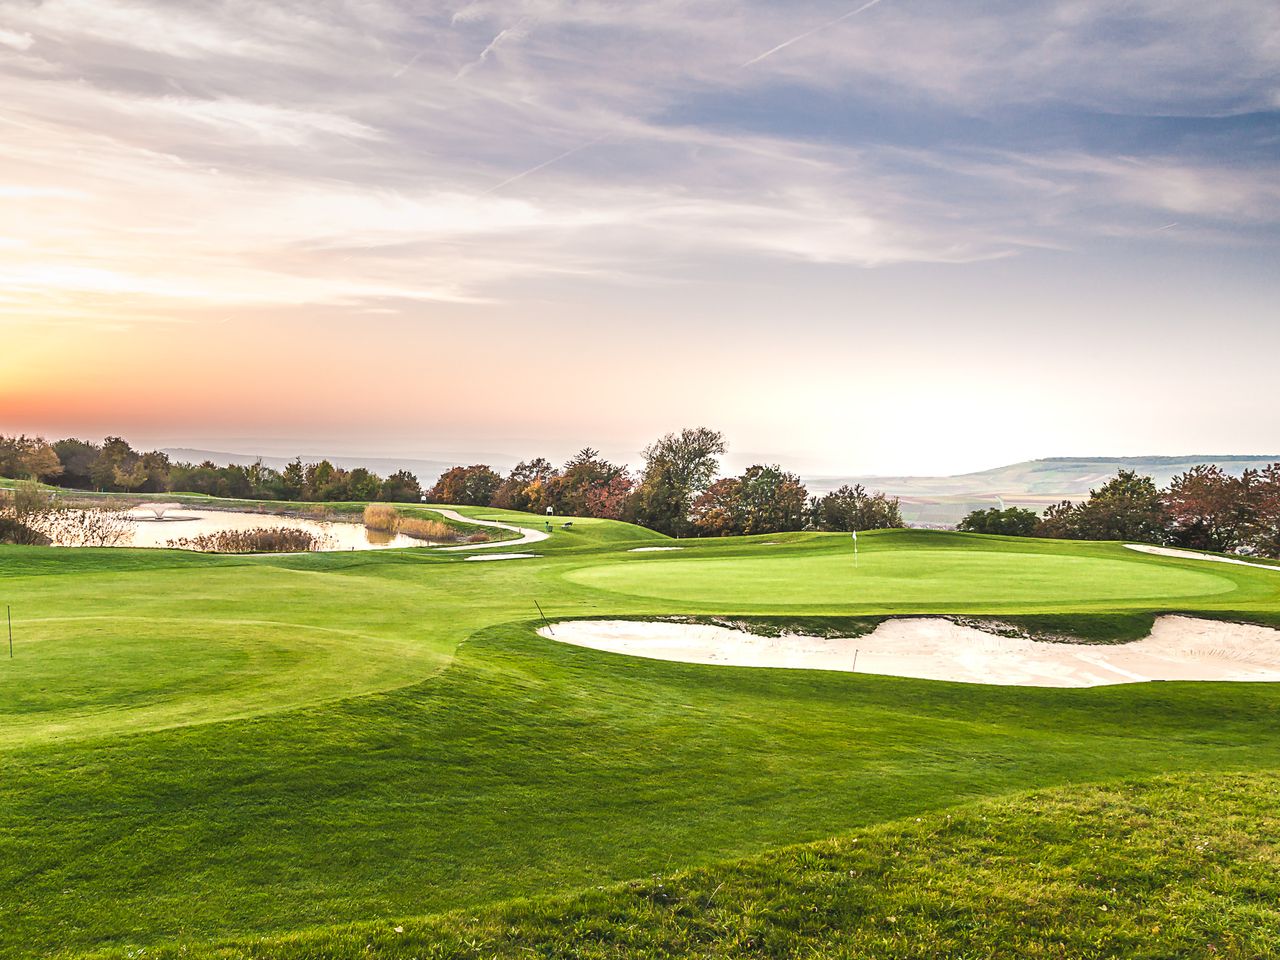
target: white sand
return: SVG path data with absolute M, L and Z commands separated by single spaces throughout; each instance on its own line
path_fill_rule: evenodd
M 652 546 L 648 547 L 631 548 L 626 552 L 655 552 L 678 551 L 683 549 L 682 547 L 668 546 Z
M 666 622 L 612 621 L 565 621 L 539 631 L 542 636 L 583 647 L 649 658 L 703 664 L 852 671 L 865 673 L 972 683 L 1056 687 L 1083 687 L 1158 680 L 1280 681 L 1280 629 L 1174 616 L 1159 617 L 1149 637 L 1123 645 L 1099 645 L 1041 641 L 996 635 L 938 618 L 889 619 L 866 637 L 830 639 L 791 634 L 769 639 L 726 627 Z
M 1206 554 L 1195 551 L 1142 544 L 1125 544 L 1126 548 L 1139 552 L 1166 557 L 1197 560 L 1245 566 L 1260 569 L 1269 570 L 1280 573 L 1280 567 L 1272 565 L 1250 562 L 1242 559 Z
M 479 554 L 466 557 L 465 561 L 488 561 L 509 560 L 531 558 L 535 558 L 541 555 L 526 553 L 507 553 L 495 554 Z

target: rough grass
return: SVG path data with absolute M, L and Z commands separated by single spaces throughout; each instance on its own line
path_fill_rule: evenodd
M 940 960 L 944 958 L 1272 958 L 1280 955 L 1280 811 L 1275 802 L 1280 776 L 1268 773 L 1166 778 L 1052 791 L 957 807 L 743 860 L 610 886 L 567 897 L 522 900 L 494 908 L 432 917 L 402 917 L 215 946 L 190 945 L 147 951 L 148 957 L 202 960 L 349 958 L 499 960 L 533 957 L 571 957 L 583 960 L 691 960 L 695 958 L 873 957 L 888 960 Z

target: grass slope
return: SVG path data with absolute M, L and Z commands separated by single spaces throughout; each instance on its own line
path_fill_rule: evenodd
M 908 532 L 868 536 L 856 576 L 841 535 L 679 542 L 680 553 L 629 553 L 655 536 L 621 524 L 575 522 L 534 547 L 539 559 L 481 564 L 419 550 L 255 558 L 208 557 L 169 551 L 0 549 L 0 602 L 15 605 L 16 659 L 0 663 L 0 885 L 9 893 L 0 956 L 189 943 L 460 909 L 704 865 L 1025 789 L 1165 774 L 1280 770 L 1280 691 L 1268 684 L 1154 684 L 1079 690 L 992 688 L 843 674 L 703 667 L 634 659 L 559 645 L 536 636 L 536 599 L 550 617 L 691 615 L 828 621 L 922 612 L 1027 618 L 1104 635 L 1168 609 L 1280 622 L 1280 573 L 1142 555 L 1117 547 Z M 1066 570 L 1013 601 L 1003 593 L 1047 558 Z M 1102 599 L 1069 582 L 1092 576 Z
M 1046 792 L 972 804 L 746 860 L 600 888 L 570 897 L 525 900 L 471 914 L 389 920 L 202 948 L 165 948 L 147 953 L 155 959 L 233 960 L 378 957 L 387 960 L 499 960 L 532 956 L 614 960 L 664 958 L 878 957 L 887 960 L 986 957 L 1031 958 L 1086 957 L 1162 960 L 1169 957 L 1267 958 L 1280 956 L 1280 859 L 1273 840 L 1280 832 L 1276 774 L 1176 777 Z

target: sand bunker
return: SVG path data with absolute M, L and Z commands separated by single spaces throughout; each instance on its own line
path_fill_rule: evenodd
M 682 550 L 682 547 L 668 546 L 652 546 L 648 547 L 631 548 L 626 552 L 654 552 L 677 551 Z
M 503 553 L 499 554 L 480 554 L 466 557 L 465 561 L 490 561 L 509 560 L 531 558 L 535 558 L 541 555 L 526 553 Z
M 1158 680 L 1280 681 L 1280 629 L 1176 616 L 1159 617 L 1150 636 L 1139 641 L 1116 645 L 1091 645 L 999 636 L 939 618 L 888 619 L 869 635 L 857 638 L 823 638 L 792 634 L 765 638 L 744 631 L 717 626 L 663 622 L 617 621 L 567 621 L 554 624 L 554 633 L 544 627 L 539 633 L 554 640 L 594 649 L 655 659 L 703 664 L 831 670 L 972 683 L 1056 687 L 1084 687 Z
M 1181 549 L 1162 547 L 1145 544 L 1125 544 L 1126 548 L 1139 552 L 1166 557 L 1222 563 L 1274 571 L 1280 574 L 1280 566 L 1253 562 L 1232 557 L 1219 556 Z

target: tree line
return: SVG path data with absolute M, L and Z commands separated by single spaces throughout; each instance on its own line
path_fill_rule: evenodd
M 384 479 L 365 469 L 343 470 L 326 461 L 304 464 L 297 458 L 280 472 L 258 463 L 246 467 L 176 462 L 160 451 L 137 452 L 121 437 L 109 437 L 100 445 L 72 438 L 48 443 L 39 438 L 0 436 L 0 476 L 34 479 L 62 487 L 136 493 L 194 492 L 229 498 L 318 501 L 425 501 L 630 521 L 676 537 L 764 534 L 803 530 L 855 531 L 903 526 L 898 499 L 850 485 L 820 497 L 810 495 L 798 476 L 775 464 L 754 464 L 739 476 L 719 478 L 720 460 L 727 448 L 721 432 L 699 426 L 667 434 L 644 449 L 641 472 L 605 460 L 595 448 L 584 448 L 559 467 L 542 457 L 519 463 L 505 476 L 486 464 L 454 467 L 442 474 L 431 488 L 423 492 L 416 477 L 404 470 Z
M 584 448 L 559 468 L 543 457 L 519 463 L 504 477 L 487 465 L 460 466 L 447 471 L 426 494 L 430 502 L 479 505 L 533 512 L 625 520 L 677 537 L 765 534 L 808 529 L 851 531 L 903 526 L 898 500 L 850 485 L 821 497 L 810 496 L 798 476 L 775 465 L 754 464 L 739 476 L 719 478 L 720 458 L 727 450 L 723 434 L 702 426 L 668 434 L 644 449 L 641 473 L 633 475 L 627 467 L 606 461 L 595 448 Z
M 959 529 L 972 532 L 1067 539 L 1131 541 L 1209 551 L 1280 558 L 1280 462 L 1261 470 L 1250 469 L 1235 477 L 1215 465 L 1199 465 L 1174 478 L 1166 488 L 1159 488 L 1151 477 L 1124 470 L 1080 502 L 1063 501 L 1048 508 L 1042 516 L 1021 507 L 973 511 L 960 522 Z
M 279 471 L 261 464 L 219 466 L 208 460 L 197 464 L 173 460 L 161 451 L 138 452 L 122 437 L 107 437 L 102 444 L 71 438 L 50 443 L 41 438 L 22 436 L 0 436 L 0 476 L 16 479 L 30 479 L 71 489 L 150 494 L 183 492 L 242 499 L 298 501 L 375 501 L 418 502 L 423 494 L 418 478 L 406 470 L 384 478 L 364 468 L 342 469 L 325 460 L 304 464 L 299 457 Z

